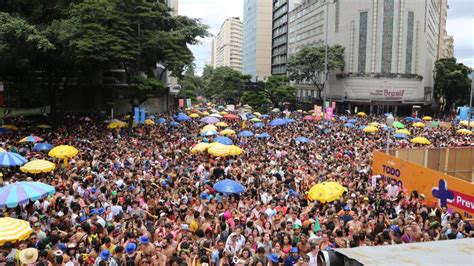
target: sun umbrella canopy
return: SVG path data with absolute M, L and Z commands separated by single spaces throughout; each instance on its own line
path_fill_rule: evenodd
M 223 136 L 219 136 L 214 139 L 214 141 L 225 145 L 232 145 L 233 143 L 231 139 L 227 137 Z
M 392 126 L 395 128 L 401 129 L 405 128 L 405 125 L 398 121 L 395 121 Z
M 54 163 L 44 160 L 33 160 L 20 167 L 20 170 L 26 173 L 38 174 L 39 173 L 47 173 L 53 171 L 56 167 Z
M 256 137 L 260 139 L 262 138 L 266 138 L 267 139 L 271 137 L 270 134 L 266 133 L 268 132 L 264 132 L 262 133 L 257 135 Z
M 171 127 L 178 127 L 179 125 L 179 123 L 175 121 L 171 121 L 170 124 Z
M 353 119 L 350 119 L 346 122 L 353 123 L 357 123 L 357 119 L 355 118 L 351 118 Z
M 365 127 L 363 130 L 365 133 L 374 133 L 379 131 L 380 130 L 376 127 L 370 126 Z
M 217 135 L 217 131 L 213 130 L 209 130 L 207 131 L 206 131 L 202 133 L 201 132 L 201 136 L 206 137 L 206 136 L 210 136 Z
M 303 120 L 310 121 L 316 120 L 316 118 L 314 116 L 308 115 L 304 117 Z
M 259 117 L 262 119 L 266 119 L 270 117 L 270 116 L 266 114 L 263 114 Z
M 228 124 L 225 122 L 219 122 L 215 124 L 215 126 L 220 127 L 228 127 Z
M 218 113 L 221 115 L 225 115 L 229 114 L 225 111 L 222 111 Z
M 410 123 L 414 122 L 414 118 L 412 117 L 406 117 L 404 120 L 409 123 Z
M 297 136 L 299 137 L 295 138 L 295 142 L 296 141 L 300 143 L 309 143 L 311 140 L 309 138 L 301 136 Z
M 19 141 L 20 143 L 27 142 L 34 142 L 32 143 L 43 141 L 43 139 L 39 137 L 33 135 L 29 135 L 31 136 L 28 136 L 24 138 Z
M 471 121 L 469 124 L 469 121 L 465 120 L 463 121 L 461 121 L 460 124 L 467 127 L 470 126 L 470 127 L 474 127 L 474 121 Z
M 252 122 L 261 122 L 262 120 L 258 118 L 255 117 L 249 120 Z
M 145 125 L 155 125 L 155 122 L 154 121 L 150 119 L 146 119 L 144 122 Z
M 409 131 L 406 129 L 399 129 L 395 131 L 395 133 L 399 133 L 407 135 L 411 135 L 410 131 Z
M 369 126 L 375 127 L 379 127 L 379 123 L 375 122 L 371 122 L 370 124 L 369 122 Z
M 217 181 L 219 182 L 215 183 L 213 187 L 215 191 L 225 194 L 239 194 L 244 193 L 246 189 L 245 188 L 242 184 L 236 181 L 228 179 L 224 179 L 226 180 Z
M 41 124 L 36 126 L 38 128 L 45 129 L 49 129 L 52 127 L 46 124 Z
M 396 138 L 403 139 L 407 138 L 407 135 L 402 133 L 395 133 L 394 136 Z
M 203 111 L 201 114 L 204 116 L 208 116 L 209 114 L 209 112 L 207 111 Z
M 156 123 L 158 124 L 162 124 L 166 123 L 166 119 L 162 118 L 158 118 L 160 119 L 157 119 Z
M 278 118 L 273 120 L 268 124 L 271 126 L 280 126 L 285 125 L 289 123 L 286 119 L 280 118 Z
M 220 118 L 224 117 L 220 114 L 218 113 L 214 113 L 209 116 L 211 117 Z
M 175 116 L 175 120 L 180 122 L 183 121 L 189 121 L 191 118 L 187 115 L 183 113 L 179 113 Z
M 366 115 L 366 113 L 364 112 L 358 112 L 357 115 L 361 117 L 365 117 Z
M 234 145 L 228 145 L 228 155 L 230 156 L 234 156 L 239 155 L 243 153 L 243 150 L 240 148 Z
M 254 112 L 253 114 L 258 117 L 262 116 L 262 114 L 258 112 Z
M 466 135 L 471 135 L 472 133 L 473 132 L 467 129 L 460 129 L 456 131 L 457 134 Z
M 107 126 L 109 129 L 122 128 L 127 126 L 127 123 L 120 121 L 115 121 L 117 122 L 112 122 Z
M 191 153 L 195 154 L 197 153 L 206 151 L 209 148 L 210 144 L 208 143 L 199 143 L 195 145 L 191 148 Z
M 352 123 L 345 123 L 344 126 L 350 128 L 352 128 L 356 126 Z
M 78 150 L 75 147 L 67 145 L 60 145 L 50 150 L 48 154 L 51 157 L 63 159 L 64 158 L 70 158 L 75 156 L 78 154 Z
M 226 119 L 233 120 L 238 120 L 240 117 L 238 115 L 232 114 L 228 114 L 224 115 L 225 120 Z
M 342 121 L 347 121 L 348 117 L 347 119 L 347 116 L 341 116 L 338 118 Z
M 29 201 L 35 201 L 53 194 L 55 193 L 55 187 L 39 182 L 25 182 L 16 182 L 7 186 L 0 188 L 0 209 L 6 206 L 9 208 L 13 208 L 19 205 L 25 204 Z
M 264 124 L 260 122 L 256 122 L 258 123 L 253 124 L 253 127 L 257 128 L 264 127 Z
M 27 160 L 19 154 L 11 152 L 4 152 L 0 153 L 0 167 L 6 167 L 19 166 L 24 164 L 27 163 Z
M 251 137 L 255 134 L 253 132 L 249 131 L 242 131 L 238 133 L 238 137 Z
M 416 144 L 420 144 L 427 145 L 431 144 L 431 143 L 427 138 L 423 137 L 416 137 L 412 139 L 411 142 Z
M 291 118 L 284 119 L 288 122 L 286 123 L 292 123 L 296 122 L 296 120 L 292 118 Z
M 15 131 L 19 129 L 14 125 L 8 124 L 6 125 L 1 126 L 1 128 L 5 128 L 11 130 L 15 130 Z
M 219 157 L 224 157 L 229 155 L 229 147 L 230 146 L 215 142 L 211 144 L 208 149 L 208 153 L 214 156 Z
M 222 131 L 219 134 L 223 136 L 229 136 L 234 135 L 237 133 L 234 130 L 230 129 L 226 129 Z
M 24 240 L 28 239 L 28 238 L 33 231 L 28 221 L 13 218 L 9 217 L 0 218 L 0 246 L 3 246 L 6 242 L 14 243 L 18 241 Z
M 347 189 L 343 187 L 343 186 L 336 182 L 323 182 L 313 186 L 308 192 L 307 195 L 309 200 L 313 201 L 317 200 L 323 203 L 335 201 L 341 197 L 343 193 L 347 191 Z
M 188 116 L 191 118 L 199 118 L 200 117 L 199 114 L 195 113 L 193 113 Z
M 421 122 L 416 122 L 412 124 L 414 127 L 418 127 L 423 128 L 425 127 L 425 124 Z
M 219 119 L 215 117 L 214 117 L 209 116 L 205 117 L 199 120 L 202 122 L 208 124 L 214 124 L 220 121 L 219 120 Z
M 430 116 L 424 116 L 422 119 L 425 121 L 431 121 L 432 119 L 432 117 Z

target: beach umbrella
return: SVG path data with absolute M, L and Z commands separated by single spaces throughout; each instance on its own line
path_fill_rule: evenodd
M 304 117 L 303 116 L 303 120 L 310 121 L 316 120 L 316 118 L 314 116 L 308 115 Z
M 341 116 L 338 118 L 342 121 L 347 121 L 348 117 L 347 119 L 347 116 Z
M 20 167 L 21 168 L 19 169 L 25 173 L 39 174 L 37 173 L 46 173 L 50 172 L 54 170 L 56 166 L 54 163 L 44 160 L 33 160 Z
M 1 152 L 0 155 L 0 167 L 6 167 L 19 166 L 24 164 L 27 163 L 27 159 L 16 153 L 10 152 Z
M 357 116 L 364 117 L 367 115 L 365 112 L 359 112 L 358 111 Z
M 217 142 L 213 142 L 208 148 L 208 153 L 214 156 L 219 157 L 224 157 L 229 155 L 229 146 Z
M 254 112 L 253 114 L 258 117 L 261 117 L 262 115 L 262 114 L 258 112 Z
M 287 123 L 292 123 L 296 122 L 296 120 L 292 118 L 286 118 L 285 121 L 286 119 Z
M 259 117 L 262 119 L 266 119 L 270 117 L 270 116 L 266 114 L 263 114 Z
M 199 118 L 200 117 L 199 114 L 195 113 L 193 113 L 188 116 L 191 118 Z
M 205 117 L 199 120 L 202 122 L 208 124 L 214 124 L 220 121 L 219 120 L 219 119 L 215 117 L 214 117 L 209 116 Z
M 179 113 L 175 116 L 174 120 L 178 121 L 179 122 L 184 121 L 188 121 L 192 119 L 187 115 L 183 113 Z
M 307 192 L 307 196 L 310 201 L 314 201 L 317 200 L 323 203 L 331 202 L 337 200 L 341 197 L 343 193 L 347 191 L 347 189 L 343 187 L 343 186 L 336 182 L 322 182 L 311 187 L 311 189 Z
M 264 124 L 260 122 L 256 122 L 258 123 L 254 123 L 253 126 L 253 127 L 257 128 L 264 127 Z
M 400 133 L 395 133 L 393 136 L 396 138 L 403 139 L 407 138 L 407 135 Z
M 224 115 L 225 120 L 226 119 L 233 120 L 238 120 L 240 117 L 238 115 L 232 114 L 228 114 Z
M 261 122 L 262 120 L 258 118 L 255 117 L 249 120 L 252 122 Z
M 432 121 L 432 117 L 430 116 L 424 116 L 423 118 L 422 116 L 422 120 L 427 121 Z
M 238 133 L 238 137 L 251 137 L 255 134 L 253 132 L 249 131 L 245 130 L 247 131 L 242 131 Z
M 204 126 L 201 130 L 200 133 L 203 133 L 207 131 L 212 130 L 217 131 L 217 127 L 214 125 L 208 125 Z
M 78 154 L 78 150 L 75 147 L 67 145 L 60 145 L 50 150 L 48 154 L 51 157 L 58 158 L 62 159 L 69 158 L 76 156 Z
M 28 201 L 35 201 L 46 197 L 55 193 L 55 187 L 39 182 L 35 182 L 21 181 L 0 188 L 0 208 L 6 207 L 11 208 L 15 208 L 16 206 L 28 203 Z
M 155 125 L 155 122 L 154 121 L 150 119 L 146 119 L 144 122 L 145 125 Z
M 219 118 L 219 119 L 224 117 L 218 113 L 214 113 L 209 116 L 212 117 Z
M 267 138 L 267 139 L 271 137 L 267 132 L 262 132 L 264 133 L 259 134 L 258 133 L 256 137 L 260 139 L 263 138 Z
M 175 121 L 171 121 L 170 123 L 170 127 L 178 127 L 179 125 L 179 123 Z
M 19 142 L 22 143 L 27 142 L 31 142 L 35 143 L 38 142 L 43 141 L 43 139 L 39 137 L 32 135 L 25 137 L 20 140 Z
M 214 139 L 214 142 L 216 142 L 226 145 L 232 145 L 233 143 L 231 139 L 227 137 L 223 136 L 219 136 Z
M 473 132 L 467 129 L 460 129 L 456 131 L 457 134 L 466 135 L 471 135 L 472 133 Z
M 375 127 L 379 127 L 380 125 L 380 124 L 376 122 L 373 122 L 369 123 L 369 126 Z
M 299 137 L 295 138 L 295 141 L 301 143 L 309 143 L 311 140 L 309 138 L 301 136 L 297 136 Z
M 28 221 L 13 218 L 9 217 L 0 218 L 0 246 L 3 246 L 6 242 L 13 243 L 18 241 L 27 240 L 33 231 Z
M 461 121 L 458 123 L 460 124 L 467 127 L 470 126 L 470 127 L 474 127 L 474 121 L 471 121 L 469 124 L 469 121 L 465 120 Z
M 370 126 L 365 127 L 363 130 L 365 133 L 374 133 L 379 131 L 380 130 L 376 127 Z
M 424 128 L 425 126 L 425 124 L 421 122 L 416 122 L 411 125 L 414 127 Z
M 351 118 L 353 119 L 350 119 L 346 122 L 353 123 L 357 123 L 357 119 L 355 118 Z
M 219 122 L 215 124 L 215 126 L 220 127 L 228 127 L 228 124 L 225 122 Z
M 166 123 L 166 119 L 162 118 L 160 118 L 156 120 L 157 125 L 158 124 L 162 124 Z
M 431 144 L 431 143 L 427 138 L 423 137 L 416 137 L 412 139 L 411 142 L 416 144 L 420 144 L 427 145 Z
M 228 145 L 228 155 L 231 156 L 235 156 L 239 155 L 243 153 L 243 150 L 240 148 L 234 145 Z
M 6 125 L 1 126 L 1 128 L 3 128 L 11 130 L 15 130 L 15 131 L 19 129 L 14 125 L 8 124 Z
M 0 153 L 5 152 L 7 152 L 5 149 L 1 148 L 0 149 Z
M 289 123 L 286 119 L 280 118 L 279 118 L 272 120 L 269 124 L 269 126 L 280 126 L 285 125 Z
M 213 130 L 210 130 L 206 131 L 202 133 L 201 132 L 201 136 L 202 136 L 204 137 L 217 135 L 217 131 Z
M 45 129 L 49 129 L 52 127 L 46 124 L 41 124 L 36 126 L 38 128 Z
M 394 132 L 397 134 L 411 135 L 410 131 L 409 131 L 406 129 L 399 129 Z
M 398 121 L 396 121 L 391 125 L 395 128 L 401 129 L 405 128 L 405 125 Z
M 210 144 L 208 143 L 199 143 L 195 145 L 191 148 L 191 153 L 194 154 L 201 152 L 203 152 L 207 150 L 209 148 Z
M 345 123 L 344 126 L 350 128 L 352 128 L 356 126 L 352 123 Z
M 226 129 L 222 131 L 219 134 L 223 136 L 229 136 L 234 135 L 237 133 L 234 130 L 230 129 Z
M 414 118 L 412 117 L 406 117 L 404 120 L 409 123 L 413 123 L 414 122 Z
M 236 181 L 228 179 L 224 179 L 224 180 L 219 181 L 213 185 L 213 189 L 216 191 L 220 193 L 227 194 L 239 194 L 244 193 L 246 189 L 245 188 L 242 184 Z
M 109 123 L 107 127 L 110 129 L 122 128 L 127 126 L 127 123 L 120 121 L 116 121 Z

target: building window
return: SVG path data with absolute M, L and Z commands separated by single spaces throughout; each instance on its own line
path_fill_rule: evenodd
M 359 32 L 358 59 L 358 72 L 361 73 L 365 73 L 366 64 L 366 60 L 367 38 L 367 34 L 368 16 L 368 12 L 366 11 L 364 12 L 360 12 L 359 28 Z
M 414 25 L 414 12 L 408 12 L 407 31 L 407 37 L 406 52 L 405 73 L 410 74 L 412 71 L 412 65 L 413 49 L 413 45 Z
M 335 32 L 338 32 L 339 28 L 339 22 L 340 12 L 339 14 L 340 8 L 340 2 L 337 0 L 335 0 Z
M 394 0 L 384 0 L 384 6 L 383 8 L 384 12 L 383 23 L 382 48 L 381 73 L 391 73 L 392 53 L 393 31 L 394 5 Z

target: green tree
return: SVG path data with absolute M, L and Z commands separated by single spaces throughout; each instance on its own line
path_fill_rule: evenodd
M 247 91 L 243 93 L 242 98 L 242 102 L 251 106 L 255 110 L 259 112 L 265 112 L 269 109 L 267 108 L 272 105 L 272 101 L 268 98 L 266 93 L 264 92 L 266 91 Z
M 321 99 L 321 92 L 324 88 L 326 78 L 322 77 L 324 72 L 325 58 L 325 46 L 305 46 L 288 60 L 288 70 L 290 79 L 298 82 L 307 81 L 314 85 L 318 93 L 318 98 Z M 344 47 L 338 45 L 328 46 L 328 62 L 327 67 L 329 71 L 337 69 L 343 69 L 345 64 L 344 61 Z
M 212 70 L 208 67 L 204 69 L 203 76 L 204 93 L 206 97 L 213 99 L 220 100 L 229 103 L 238 103 L 242 95 L 242 91 L 240 88 L 243 82 L 247 81 L 252 77 L 249 75 L 245 75 L 240 72 L 229 67 L 223 66 L 225 67 L 218 67 Z
M 201 77 L 196 75 L 195 72 L 195 68 L 193 63 L 192 65 L 188 66 L 185 71 L 183 77 L 179 80 L 179 84 L 180 84 L 182 88 L 178 95 L 179 98 L 190 98 L 194 103 L 197 99 L 197 96 L 201 95 L 200 91 L 202 87 L 202 81 Z
M 440 111 L 448 112 L 457 106 L 467 104 L 469 103 L 471 81 L 468 76 L 472 70 L 467 66 L 461 63 L 457 63 L 456 58 L 449 58 L 445 59 L 440 59 L 435 62 L 435 77 L 434 96 L 440 107 Z
M 296 88 L 288 85 L 288 78 L 284 76 L 270 76 L 265 84 L 265 93 L 272 103 L 274 107 L 280 107 L 281 103 L 288 102 L 292 103 L 296 101 Z

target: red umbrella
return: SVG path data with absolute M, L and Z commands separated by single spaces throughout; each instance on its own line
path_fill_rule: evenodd
M 233 120 L 238 120 L 239 118 L 239 116 L 234 114 L 227 114 L 223 116 L 225 117 L 223 118 Z
M 316 117 L 309 115 L 308 115 L 304 117 L 303 120 L 312 121 L 312 120 L 316 120 Z

